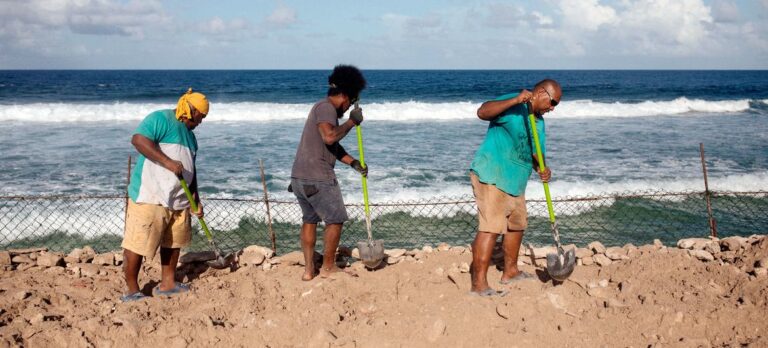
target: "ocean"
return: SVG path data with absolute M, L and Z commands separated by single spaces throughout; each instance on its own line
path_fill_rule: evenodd
M 711 189 L 723 191 L 752 191 L 768 189 L 768 71 L 446 71 L 377 70 L 364 72 L 369 83 L 360 100 L 366 119 L 362 126 L 369 173 L 371 201 L 396 201 L 438 196 L 456 196 L 472 194 L 466 172 L 488 124 L 475 117 L 476 110 L 483 101 L 531 86 L 544 77 L 555 78 L 563 85 L 563 98 L 556 110 L 546 115 L 550 166 L 554 172 L 550 190 L 555 197 L 657 189 L 672 191 L 704 189 L 698 145 L 704 142 Z M 264 159 L 271 196 L 290 199 L 291 195 L 285 191 L 302 126 L 312 104 L 325 96 L 328 71 L 299 70 L 291 71 L 0 71 L 0 195 L 71 194 L 101 194 L 124 192 L 128 156 L 137 154 L 130 144 L 131 134 L 143 117 L 154 110 L 174 107 L 178 96 L 190 86 L 207 94 L 211 102 L 210 115 L 196 131 L 199 143 L 198 168 L 202 194 L 213 197 L 232 198 L 262 197 L 258 161 Z M 350 168 L 339 163 L 336 170 L 348 203 L 362 201 L 359 178 Z M 353 132 L 341 142 L 350 153 L 357 155 L 356 137 Z M 543 191 L 532 176 L 528 197 L 542 197 Z

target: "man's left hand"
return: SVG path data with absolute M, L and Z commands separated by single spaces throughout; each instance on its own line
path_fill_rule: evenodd
M 362 166 L 361 162 L 360 161 L 355 159 L 350 164 L 350 166 L 364 176 L 367 177 L 368 171 L 368 166 Z
M 542 173 L 542 171 L 538 171 L 538 173 L 543 183 L 544 182 L 549 182 L 549 181 L 551 178 L 551 171 L 549 167 L 545 167 L 545 169 Z

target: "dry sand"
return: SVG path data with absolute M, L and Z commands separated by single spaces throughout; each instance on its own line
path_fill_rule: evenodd
M 522 269 L 539 274 L 540 279 L 521 281 L 508 286 L 492 285 L 510 291 L 505 297 L 485 298 L 469 295 L 469 274 L 464 272 L 472 254 L 461 247 L 440 251 L 412 251 L 390 260 L 397 263 L 375 271 L 364 270 L 358 261 L 348 268 L 358 276 L 343 274 L 333 279 L 300 280 L 302 270 L 295 253 L 260 261 L 258 256 L 242 255 L 252 263 L 235 271 L 207 269 L 192 264 L 181 268 L 178 275 L 191 283 L 192 292 L 171 298 L 152 298 L 132 303 L 119 303 L 123 285 L 121 266 L 74 262 L 93 258 L 69 258 L 67 266 L 52 253 L 0 254 L 0 293 L 0 347 L 13 346 L 38 347 L 119 347 L 140 345 L 178 347 L 244 347 L 328 346 L 337 347 L 419 347 L 423 346 L 490 347 L 524 347 L 553 346 L 564 347 L 623 346 L 652 347 L 768 346 L 768 275 L 768 237 L 755 236 L 717 241 L 702 239 L 678 243 L 682 247 L 654 245 L 604 249 L 599 243 L 580 250 L 580 265 L 568 281 L 556 285 L 532 265 L 522 265 Z M 157 263 L 145 266 L 139 280 L 148 294 L 160 276 Z M 119 264 L 108 255 L 94 262 Z M 501 272 L 492 268 L 488 279 L 497 280 Z M 7 266 L 6 257 L 13 257 L 16 261 Z

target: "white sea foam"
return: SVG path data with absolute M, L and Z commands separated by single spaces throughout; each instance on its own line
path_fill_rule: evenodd
M 681 97 L 670 101 L 647 101 L 636 103 L 615 102 L 610 103 L 587 100 L 566 100 L 554 111 L 548 114 L 549 118 L 639 117 L 646 116 L 744 112 L 750 108 L 748 99 L 717 101 L 700 100 Z M 0 121 L 55 122 L 138 121 L 154 110 L 174 107 L 169 104 L 116 102 L 98 104 L 76 103 L 40 103 L 3 105 L 0 109 Z M 466 101 L 462 102 L 430 103 L 417 101 L 372 103 L 363 105 L 367 120 L 414 121 L 427 119 L 436 120 L 451 120 L 474 119 L 480 103 Z M 208 122 L 278 121 L 305 118 L 312 104 L 290 104 L 255 102 L 240 102 L 218 103 L 213 102 L 211 106 Z

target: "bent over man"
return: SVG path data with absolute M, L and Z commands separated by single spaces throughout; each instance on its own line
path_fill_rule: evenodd
M 498 236 L 502 234 L 502 245 L 504 253 L 504 268 L 499 284 L 505 284 L 534 277 L 519 270 L 517 264 L 519 250 L 527 223 L 527 213 L 524 193 L 532 170 L 536 169 L 542 181 L 547 181 L 552 177 L 548 167 L 541 173 L 538 168 L 528 116 L 532 112 L 536 117 L 536 125 L 544 154 L 545 132 L 543 115 L 559 104 L 562 92 L 559 83 L 548 78 L 536 84 L 532 91 L 524 90 L 518 93 L 507 94 L 482 104 L 477 112 L 478 118 L 490 122 L 485 140 L 479 148 L 471 165 L 470 176 L 477 205 L 479 222 L 477 235 L 472 245 L 473 257 L 471 269 L 471 292 L 483 296 L 503 295 L 504 291 L 497 291 L 489 287 L 487 279 L 487 271 Z
M 313 259 L 316 237 L 317 224 L 322 220 L 325 224 L 323 261 L 319 273 L 322 278 L 340 270 L 335 264 L 335 254 L 339 243 L 342 226 L 348 217 L 334 169 L 337 160 L 350 166 L 363 175 L 367 175 L 367 167 L 363 167 L 359 161 L 348 154 L 339 143 L 351 129 L 363 121 L 362 110 L 357 105 L 360 92 L 365 88 L 366 82 L 362 74 L 355 66 L 340 65 L 335 67 L 328 79 L 327 97 L 314 104 L 310 111 L 304 127 L 292 169 L 290 187 L 297 198 L 303 214 L 303 222 L 300 234 L 301 246 L 305 261 L 305 271 L 301 279 L 307 281 L 315 277 L 315 267 Z M 351 105 L 355 105 L 347 121 L 340 125 L 339 121 Z
M 153 291 L 154 296 L 168 296 L 189 291 L 188 285 L 175 282 L 174 276 L 181 248 L 187 246 L 191 240 L 190 204 L 179 182 L 181 176 L 187 181 L 198 205 L 198 212 L 191 212 L 200 218 L 204 213 L 198 197 L 195 162 L 198 145 L 193 130 L 202 123 L 209 110 L 209 103 L 205 95 L 190 90 L 179 99 L 176 109 L 158 110 L 146 116 L 136 130 L 131 142 L 139 154 L 128 190 L 130 199 L 128 203 L 125 234 L 122 244 L 124 251 L 124 269 L 127 292 L 121 299 L 125 302 L 139 300 L 147 297 L 139 290 L 138 275 L 143 258 L 152 260 L 160 247 L 161 282 Z

